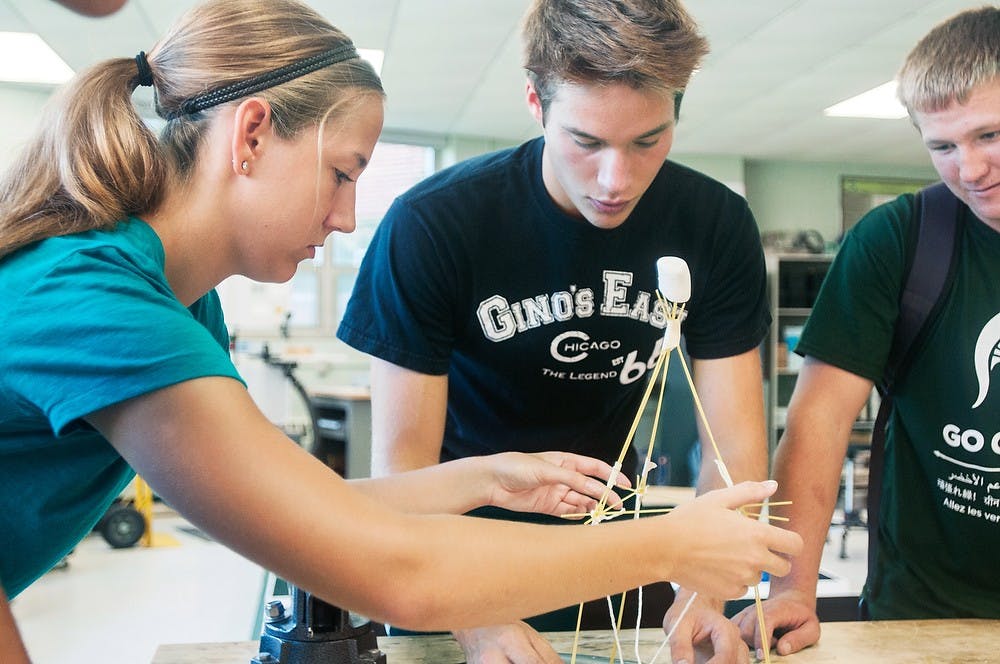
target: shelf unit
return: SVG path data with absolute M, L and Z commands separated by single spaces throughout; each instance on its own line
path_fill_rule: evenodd
M 784 428 L 787 407 L 798 373 L 802 358 L 792 352 L 799 333 L 807 320 L 823 279 L 833 259 L 833 254 L 810 254 L 766 253 L 770 303 L 773 321 L 762 352 L 769 445 L 773 452 Z
M 793 353 L 794 343 L 810 315 L 821 285 L 834 258 L 834 254 L 790 254 L 768 253 L 766 257 L 770 303 L 773 320 L 762 353 L 769 446 L 772 457 L 786 426 L 787 409 L 803 358 Z M 864 510 L 868 481 L 868 457 L 872 426 L 879 403 L 878 392 L 873 390 L 868 402 L 859 415 L 851 433 L 845 458 L 838 504 L 844 517 L 833 524 L 842 527 L 840 558 L 847 558 L 846 543 L 850 529 L 866 529 L 866 514 Z

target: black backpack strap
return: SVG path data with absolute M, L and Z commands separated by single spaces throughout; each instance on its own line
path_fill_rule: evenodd
M 953 276 L 959 201 L 942 182 L 919 191 L 917 199 L 920 220 L 914 252 L 901 295 L 899 317 L 896 322 L 894 339 L 882 386 L 891 386 L 908 368 L 916 346 L 915 341 L 924 328 L 924 323 L 931 319 L 931 312 L 938 304 Z M 942 260 L 946 256 L 950 260 Z
M 959 201 L 942 182 L 920 190 L 916 200 L 918 221 L 916 240 L 900 297 L 900 309 L 893 340 L 882 383 L 878 387 L 882 400 L 872 429 L 867 497 L 868 549 L 868 578 L 874 573 L 878 547 L 879 512 L 884 461 L 885 431 L 893 403 L 893 387 L 909 368 L 920 338 L 925 335 L 930 322 L 937 314 L 954 278 L 959 230 Z M 862 619 L 868 619 L 867 609 L 863 604 L 860 609 Z

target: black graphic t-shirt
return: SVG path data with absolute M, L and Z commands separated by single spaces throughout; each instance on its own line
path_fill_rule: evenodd
M 678 255 L 689 264 L 693 289 L 682 328 L 688 351 L 693 358 L 722 358 L 748 351 L 761 342 L 769 324 L 764 263 L 757 226 L 744 199 L 721 184 L 687 168 L 667 161 L 627 221 L 614 230 L 600 229 L 560 211 L 546 194 L 541 175 L 542 138 L 517 148 L 479 157 L 439 172 L 397 199 L 380 225 L 366 255 L 337 337 L 368 354 L 424 374 L 449 375 L 449 390 L 443 460 L 510 450 L 529 452 L 556 449 L 616 460 L 637 410 L 647 376 L 660 351 L 665 318 L 655 298 L 657 258 Z M 683 371 L 675 361 L 669 370 Z
M 1000 236 L 964 208 L 956 277 L 941 312 L 914 357 L 912 369 L 898 387 L 894 413 L 887 430 L 877 573 L 865 588 L 874 618 L 1000 617 L 1000 578 L 994 560 L 1000 544 L 1000 375 L 995 370 L 1000 344 Z M 905 195 L 871 212 L 849 232 L 830 270 L 796 350 L 871 380 L 879 380 L 891 345 L 906 257 L 906 238 L 915 219 L 913 195 Z

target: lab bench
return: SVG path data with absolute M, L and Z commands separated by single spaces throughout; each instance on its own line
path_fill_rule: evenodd
M 855 664 L 910 664 L 914 662 L 961 662 L 965 664 L 996 662 L 1000 646 L 1000 620 L 962 620 L 877 621 L 824 623 L 819 644 L 784 658 L 772 652 L 770 660 L 775 663 L 806 664 L 848 663 Z M 457 664 L 466 660 L 451 635 L 430 636 L 380 637 L 378 643 L 389 663 L 428 664 Z M 257 642 L 249 641 L 236 643 L 184 644 L 160 646 L 151 664 L 215 664 L 247 662 L 257 653 Z M 586 661 L 594 661 L 595 656 L 602 656 L 607 662 L 613 637 L 609 630 L 582 632 L 578 652 L 589 655 Z M 639 632 L 642 661 L 648 661 L 663 641 L 664 635 L 661 629 L 644 629 Z M 558 652 L 571 652 L 574 635 L 571 631 L 543 634 Z M 624 630 L 620 637 L 627 658 L 634 660 L 634 630 Z M 657 661 L 670 662 L 668 647 Z

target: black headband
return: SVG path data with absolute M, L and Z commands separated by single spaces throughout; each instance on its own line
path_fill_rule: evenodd
M 286 82 L 334 64 L 358 58 L 359 56 L 352 43 L 348 42 L 332 49 L 240 82 L 234 83 L 188 99 L 182 102 L 178 110 L 168 115 L 166 119 L 172 119 L 186 115 L 190 115 L 223 103 L 237 99 Z

